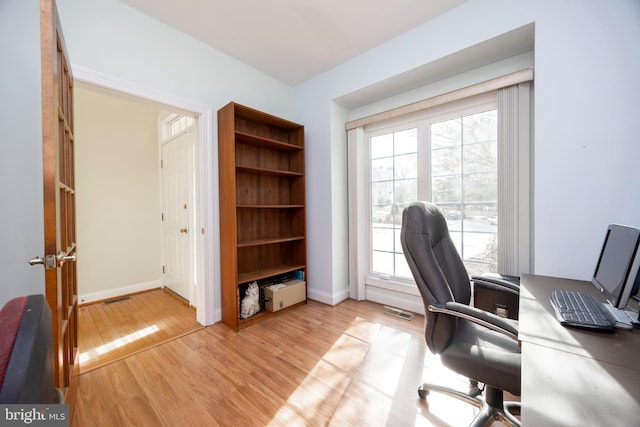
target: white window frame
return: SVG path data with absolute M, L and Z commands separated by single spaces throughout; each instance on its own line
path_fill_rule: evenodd
M 432 124 L 481 112 L 497 109 L 496 93 L 494 92 L 444 105 L 410 115 L 410 117 L 392 119 L 384 122 L 364 127 L 364 141 L 367 146 L 367 155 L 370 160 L 370 140 L 374 137 L 413 128 L 417 128 L 417 154 L 418 174 L 417 179 L 418 183 L 417 200 L 432 200 L 431 187 L 431 135 L 430 128 Z M 398 285 L 414 286 L 413 279 L 379 273 L 369 271 L 365 276 L 365 284 L 369 284 L 373 281 L 379 286 L 381 281 L 391 281 Z M 372 226 L 371 221 L 371 191 L 367 191 L 368 229 L 371 233 Z M 370 255 L 372 252 L 370 235 L 367 242 Z M 367 169 L 367 173 L 369 180 L 371 171 Z M 369 267 L 373 261 L 369 259 Z M 371 165 L 369 160 L 367 166 Z
M 515 221 L 499 221 L 499 245 L 498 268 L 501 273 L 517 275 L 530 272 L 533 267 L 531 258 L 532 251 L 530 238 L 531 232 L 530 172 L 532 159 L 530 153 L 530 82 L 523 82 L 512 87 L 505 96 L 503 89 L 437 106 L 396 118 L 348 129 L 349 185 L 350 297 L 358 300 L 367 299 L 419 312 L 423 310 L 421 301 L 407 302 L 402 295 L 419 296 L 414 281 L 370 273 L 371 254 L 370 239 L 371 226 L 369 137 L 409 127 L 413 124 L 418 128 L 418 145 L 425 144 L 424 138 L 429 138 L 429 123 L 474 113 L 488 106 L 492 109 L 498 108 L 498 139 L 507 139 L 511 144 L 499 143 L 498 153 L 499 159 L 499 217 L 506 218 L 516 212 Z M 418 200 L 431 200 L 430 187 L 430 149 L 418 148 L 418 164 L 427 166 L 418 168 Z

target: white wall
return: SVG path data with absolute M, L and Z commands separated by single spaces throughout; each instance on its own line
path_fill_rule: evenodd
M 640 115 L 640 79 L 640 50 L 636 47 L 640 36 L 640 3 L 633 0 L 619 0 L 611 2 L 571 0 L 555 1 L 473 0 L 446 14 L 302 84 L 295 88 L 295 120 L 305 124 L 307 135 L 308 206 L 310 295 L 326 296 L 326 303 L 347 288 L 346 256 L 330 256 L 335 253 L 346 254 L 347 201 L 345 195 L 346 180 L 333 178 L 346 176 L 346 146 L 343 135 L 345 118 L 354 118 L 348 113 L 336 114 L 335 101 L 447 57 L 528 24 L 535 23 L 534 226 L 534 270 L 539 274 L 585 279 L 591 276 L 606 225 L 612 221 L 640 226 L 640 199 L 636 195 L 640 182 L 637 166 L 640 150 L 635 123 Z M 362 104 L 379 101 L 371 97 Z
M 27 260 L 44 254 L 42 167 L 42 130 L 40 58 L 40 5 L 38 0 L 12 0 L 0 2 L 0 56 L 2 60 L 2 77 L 0 81 L 0 172 L 0 266 L 0 308 L 11 298 L 23 295 L 44 294 L 44 269 L 41 265 L 29 266 Z
M 78 288 L 80 303 L 88 302 L 160 286 L 161 282 L 160 229 L 161 231 L 158 163 L 159 159 L 157 120 L 160 110 L 154 105 L 75 86 L 75 140 L 77 196 Z
M 305 124 L 307 148 L 309 296 L 331 303 L 341 300 L 347 288 L 347 240 L 346 151 L 343 137 L 345 120 L 355 118 L 335 102 L 371 86 L 389 81 L 523 26 L 535 23 L 535 94 L 534 239 L 535 273 L 588 279 L 594 264 L 605 226 L 611 221 L 640 225 L 640 200 L 632 195 L 640 183 L 633 162 L 640 157 L 640 150 L 633 124 L 639 115 L 636 97 L 640 90 L 640 52 L 635 46 L 640 37 L 640 4 L 633 0 L 618 0 L 611 2 L 572 0 L 557 1 L 493 0 L 473 0 L 444 15 L 292 89 L 113 0 L 57 0 L 71 62 L 155 90 L 213 107 L 214 111 L 232 100 Z M 363 106 L 379 99 L 363 99 Z M 173 54 L 177 61 L 165 61 Z
M 242 63 L 115 0 L 56 0 L 71 63 L 156 91 L 189 100 L 193 103 L 212 106 L 215 112 L 229 102 L 233 101 L 286 118 L 291 118 L 291 88 L 284 84 Z
M 638 168 L 640 153 L 637 124 L 639 116 L 640 74 L 640 2 L 632 0 L 606 2 L 551 2 L 536 24 L 535 147 L 535 260 L 537 273 L 589 279 L 593 272 L 607 224 L 616 222 L 640 227 L 640 198 L 636 196 L 640 183 Z
M 213 113 L 213 123 L 203 130 L 202 152 L 204 205 L 203 222 L 198 228 L 204 228 L 204 286 L 199 289 L 214 287 L 214 295 L 207 293 L 198 297 L 198 302 L 214 308 L 215 314 L 201 318 L 202 307 L 198 307 L 198 319 L 206 325 L 220 318 L 219 242 L 217 160 L 217 132 L 215 111 L 233 101 L 292 120 L 292 88 L 194 39 L 144 15 L 116 0 L 56 0 L 72 67 L 86 75 L 97 76 L 97 80 L 113 83 L 120 87 L 133 88 L 137 96 L 141 94 L 153 100 L 170 101 L 171 105 L 186 109 L 197 106 L 197 112 Z

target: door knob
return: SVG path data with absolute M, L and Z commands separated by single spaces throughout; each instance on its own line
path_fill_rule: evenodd
M 57 256 L 58 266 L 62 266 L 65 262 L 70 261 L 76 261 L 76 253 L 71 254 L 67 255 L 63 252 L 61 251 Z
M 57 257 L 58 261 L 61 263 L 63 263 L 67 261 L 76 261 L 76 254 L 74 253 L 69 255 L 65 255 L 64 252 L 60 252 Z
M 30 265 L 37 265 L 41 264 L 45 266 L 45 269 L 55 269 L 57 266 L 57 260 L 55 255 L 51 254 L 52 255 L 46 255 L 44 258 L 42 257 L 37 256 L 27 261 Z
M 185 234 L 188 232 L 188 228 L 184 227 L 179 229 L 180 233 Z
M 37 256 L 27 261 L 30 265 L 33 265 L 44 264 L 45 260 L 41 257 L 37 257 Z

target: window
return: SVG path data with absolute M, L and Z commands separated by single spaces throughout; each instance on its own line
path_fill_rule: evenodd
M 174 136 L 178 134 L 186 129 L 190 126 L 194 124 L 194 119 L 191 117 L 183 116 L 179 116 L 168 123 L 168 129 L 169 137 Z
M 195 118 L 188 116 L 176 113 L 169 113 L 160 118 L 161 129 L 162 135 L 162 140 L 164 141 L 176 136 L 183 132 L 195 124 Z
M 533 100 L 532 69 L 526 69 L 444 94 L 351 121 L 346 124 L 348 141 L 349 175 L 349 275 L 350 297 L 357 299 L 366 299 L 419 312 L 422 308 L 422 302 L 404 257 L 399 240 L 402 209 L 415 199 L 432 201 L 439 205 L 445 214 L 452 237 L 471 276 L 489 271 L 515 275 L 532 272 L 531 173 L 532 169 L 531 142 L 532 104 Z
M 497 151 L 497 109 L 485 111 L 430 124 L 430 137 L 431 165 L 430 169 L 432 201 L 444 211 L 451 236 L 463 260 L 468 271 L 471 275 L 497 271 L 498 172 Z
M 372 250 L 371 271 L 385 275 L 403 277 L 412 277 L 402 251 L 399 238 L 402 210 L 407 203 L 417 200 L 417 128 L 411 129 L 388 133 L 370 138 L 371 169 L 371 246 Z
M 409 123 L 396 120 L 364 130 L 369 144 L 370 162 L 370 266 L 369 273 L 379 278 L 401 281 L 411 280 L 411 275 L 399 241 L 402 211 L 407 204 L 417 200 L 430 200 L 439 205 L 445 214 L 452 238 L 470 273 L 473 274 L 497 270 L 497 243 L 497 116 L 495 95 L 470 102 L 459 103 L 415 116 Z

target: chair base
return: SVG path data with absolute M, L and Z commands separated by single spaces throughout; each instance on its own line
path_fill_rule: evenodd
M 418 394 L 421 399 L 425 400 L 429 392 L 433 391 L 453 397 L 480 408 L 480 412 L 476 416 L 469 427 L 474 427 L 489 426 L 495 421 L 499 420 L 511 426 L 520 427 L 521 423 L 510 411 L 519 411 L 520 407 L 520 402 L 503 402 L 503 391 L 487 385 L 485 388 L 486 398 L 475 395 L 473 388 L 470 395 L 450 388 L 438 385 L 424 383 L 418 390 Z

